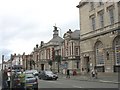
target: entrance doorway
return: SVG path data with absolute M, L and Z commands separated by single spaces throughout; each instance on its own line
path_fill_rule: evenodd
M 44 68 L 44 64 L 41 64 L 41 69 L 43 72 Z
M 88 57 L 84 57 L 85 64 L 84 62 L 86 71 L 88 74 L 90 71 L 90 64 L 89 55 Z

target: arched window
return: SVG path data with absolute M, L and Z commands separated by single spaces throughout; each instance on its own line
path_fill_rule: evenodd
M 115 37 L 114 44 L 115 56 L 115 61 L 116 65 L 120 65 L 120 37 L 119 35 L 116 39 Z
M 95 46 L 95 50 L 96 58 L 96 65 L 103 65 L 104 63 L 104 58 L 103 45 L 100 41 L 98 41 Z

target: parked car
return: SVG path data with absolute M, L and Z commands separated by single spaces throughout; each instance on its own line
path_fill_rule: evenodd
M 35 75 L 36 76 L 38 76 L 38 71 L 36 70 L 26 70 L 25 73 L 31 73 Z
M 36 77 L 36 75 L 35 77 L 33 73 L 25 73 L 25 88 L 34 90 L 38 90 L 38 79 Z M 15 73 L 13 77 L 12 88 L 15 88 L 15 90 L 20 89 L 21 89 L 20 81 L 19 74 L 20 73 Z
M 11 77 L 12 81 L 12 88 L 21 88 L 20 84 L 20 80 L 19 75 L 21 73 L 13 72 L 12 73 L 12 79 Z
M 57 80 L 58 79 L 58 75 L 53 73 L 52 71 L 41 71 L 38 76 L 39 79 L 50 80 Z
M 25 83 L 26 88 L 31 88 L 35 90 L 38 90 L 38 80 L 34 75 L 30 73 L 26 73 L 26 79 L 25 77 L 26 81 L 26 85 Z

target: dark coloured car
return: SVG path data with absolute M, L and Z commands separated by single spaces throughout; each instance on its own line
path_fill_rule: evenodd
M 57 80 L 58 79 L 58 75 L 53 73 L 52 71 L 41 71 L 38 76 L 39 79 L 48 80 Z

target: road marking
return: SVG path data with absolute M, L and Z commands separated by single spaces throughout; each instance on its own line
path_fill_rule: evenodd
M 112 82 L 114 81 L 110 81 L 100 80 L 98 81 L 105 82 Z
M 72 86 L 75 88 L 83 88 L 80 86 Z
M 46 81 L 48 82 L 58 84 L 62 84 L 62 83 L 55 81 Z

